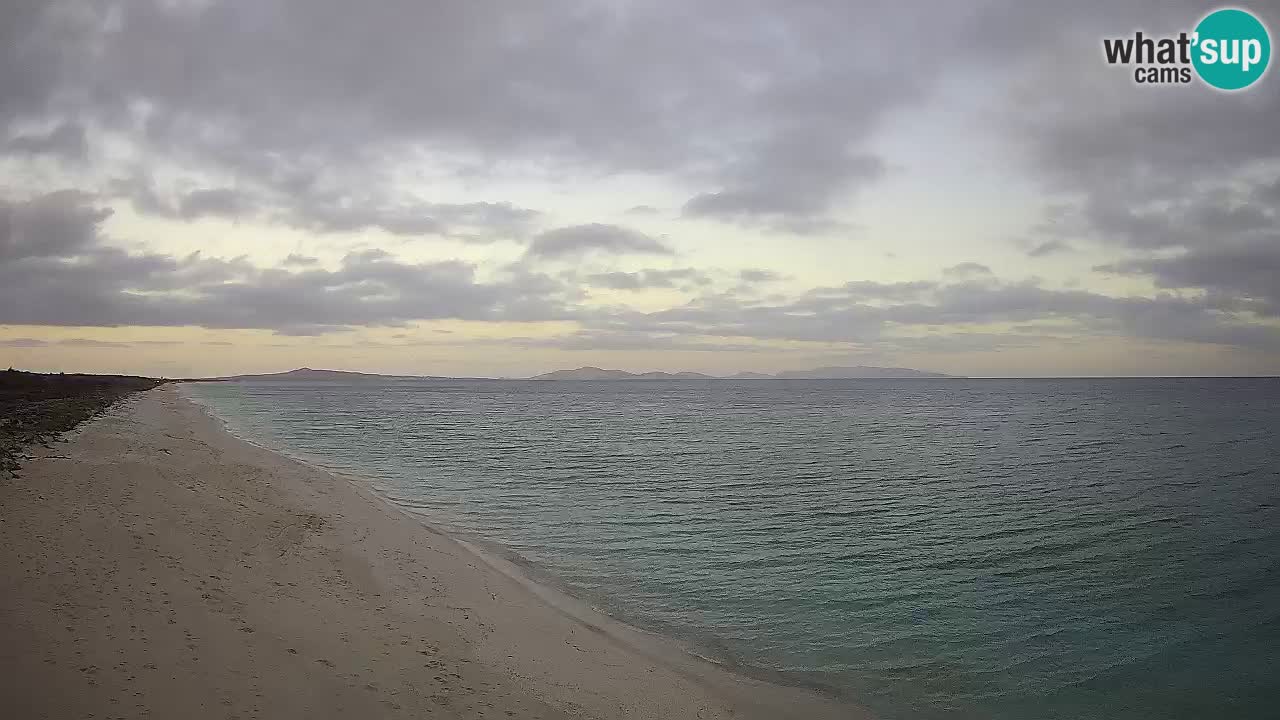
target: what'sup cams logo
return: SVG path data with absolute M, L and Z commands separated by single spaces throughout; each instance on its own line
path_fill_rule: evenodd
M 1108 64 L 1134 66 L 1133 77 L 1137 84 L 1190 84 L 1195 76 L 1213 88 L 1228 91 L 1241 90 L 1254 84 L 1264 75 L 1269 64 L 1271 45 L 1267 27 L 1249 11 L 1233 8 L 1221 8 L 1210 13 L 1200 20 L 1192 32 L 1182 32 L 1172 37 L 1150 37 L 1140 31 L 1129 37 L 1103 39 L 1104 56 Z

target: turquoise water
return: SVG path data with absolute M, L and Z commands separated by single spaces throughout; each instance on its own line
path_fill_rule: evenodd
M 368 478 L 387 498 L 456 530 L 496 542 L 620 618 L 691 640 L 721 658 L 847 694 L 885 718 L 1274 718 L 1280 709 L 1280 380 L 911 380 L 600 383 L 417 381 L 337 383 L 221 383 L 183 386 L 242 436 L 328 467 Z

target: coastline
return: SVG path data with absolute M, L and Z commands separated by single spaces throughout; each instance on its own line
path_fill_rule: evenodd
M 629 620 L 614 614 L 604 607 L 606 598 L 597 598 L 600 606 L 587 599 L 579 590 L 555 575 L 552 571 L 529 560 L 501 543 L 450 524 L 447 519 L 432 517 L 425 511 L 399 504 L 375 483 L 351 470 L 325 466 L 322 459 L 293 452 L 286 448 L 261 442 L 216 413 L 212 405 L 183 390 L 181 383 L 174 386 L 180 397 L 197 408 L 204 417 L 221 431 L 246 444 L 270 453 L 283 456 L 316 472 L 350 483 L 353 490 L 370 501 L 384 506 L 387 511 L 404 517 L 431 533 L 447 537 L 474 555 L 492 569 L 519 583 L 553 609 L 597 631 L 610 633 L 619 642 L 633 644 L 632 650 L 654 654 L 656 662 L 680 668 L 688 664 L 714 666 L 715 671 L 817 695 L 825 702 L 845 703 L 844 709 L 855 717 L 870 717 L 869 711 L 859 706 L 835 688 L 782 672 L 740 663 L 730 656 L 717 655 L 715 651 L 675 632 L 646 627 L 642 622 Z
M 89 713 L 261 717 L 442 717 L 829 718 L 868 717 L 864 711 L 814 692 L 742 675 L 691 653 L 676 641 L 634 628 L 531 578 L 510 560 L 441 530 L 377 495 L 372 488 L 236 437 L 206 409 L 167 386 L 143 393 L 67 434 L 66 442 L 34 453 L 19 482 L 1 487 L 0 567 L 5 577 L 0 612 L 0 701 L 30 717 L 58 717 Z

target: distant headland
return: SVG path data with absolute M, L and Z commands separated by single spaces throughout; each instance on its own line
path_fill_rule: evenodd
M 805 379 L 869 379 L 956 378 L 961 376 L 897 367 L 853 366 L 828 366 L 805 370 L 784 371 L 774 374 L 743 372 L 725 376 L 717 376 L 695 372 L 666 372 L 658 371 L 638 373 L 588 366 L 572 369 L 564 369 L 524 378 L 509 378 L 543 381 L 633 381 L 656 380 L 782 380 Z M 284 372 L 183 379 L 188 382 L 221 382 L 259 380 L 282 381 L 364 381 L 390 379 L 449 379 L 490 380 L 495 378 L 454 377 L 403 375 L 387 375 L 349 371 L 304 368 Z
M 579 381 L 602 380 L 713 380 L 721 379 L 740 380 L 813 379 L 922 378 L 940 378 L 959 377 L 941 373 L 894 367 L 854 366 L 828 366 L 805 370 L 784 371 L 774 374 L 743 372 L 727 376 L 716 376 L 694 372 L 656 372 L 634 373 L 588 366 L 570 370 L 560 370 L 535 376 L 530 380 L 560 380 Z
M 350 371 L 315 369 L 305 367 L 283 372 L 239 375 L 203 378 L 183 379 L 188 382 L 209 382 L 255 380 L 290 381 L 346 381 L 392 379 L 430 379 L 423 376 L 410 376 L 388 375 Z

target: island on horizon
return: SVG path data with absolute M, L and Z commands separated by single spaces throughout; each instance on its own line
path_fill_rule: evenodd
M 827 366 L 804 370 L 783 371 L 775 374 L 744 372 L 723 376 L 688 371 L 676 372 L 654 371 L 638 373 L 592 366 L 584 366 L 574 369 L 562 369 L 525 378 L 498 378 L 394 375 L 338 370 L 314 369 L 307 367 L 276 373 L 261 373 L 203 378 L 186 378 L 183 382 L 221 382 L 259 380 L 292 381 L 358 381 L 388 379 L 483 380 L 598 381 L 690 380 L 782 380 L 805 379 L 902 379 L 925 378 L 964 378 L 962 376 L 898 367 L 854 366 Z
M 897 367 L 855 366 L 827 366 L 804 370 L 783 371 L 775 374 L 752 372 L 741 372 L 726 376 L 718 376 L 695 372 L 681 372 L 671 373 L 659 371 L 636 373 L 620 370 L 604 369 L 592 366 L 585 366 L 574 369 L 559 370 L 534 376 L 529 380 L 554 381 L 648 380 L 778 380 L 801 379 L 897 379 L 920 378 L 955 378 L 962 377 L 942 373 Z

